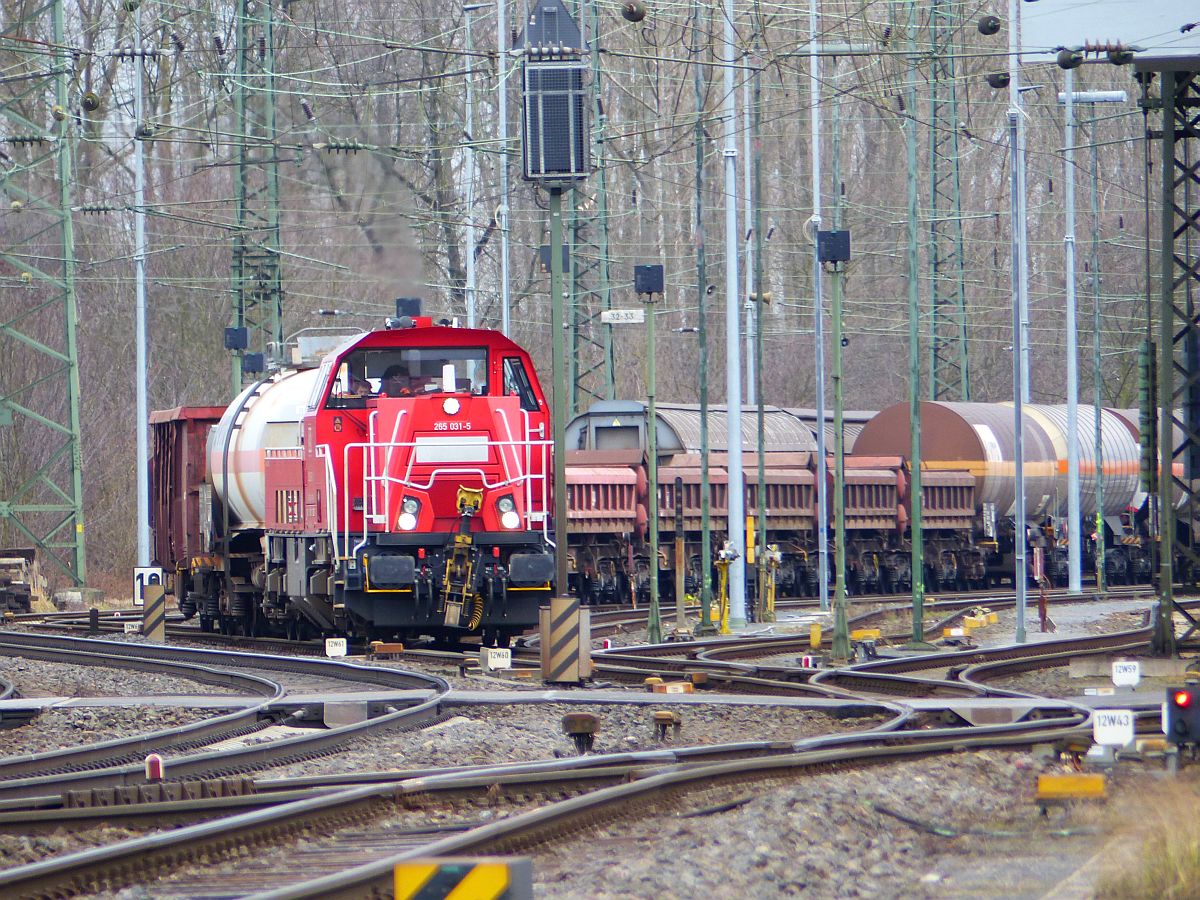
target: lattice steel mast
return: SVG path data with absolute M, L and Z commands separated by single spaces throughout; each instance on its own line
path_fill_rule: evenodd
M 236 334 L 226 343 L 232 351 L 232 382 L 235 395 L 248 377 L 259 371 L 271 344 L 282 345 L 282 274 L 280 260 L 279 180 L 276 135 L 274 33 L 273 10 L 270 0 L 238 0 L 236 68 L 234 91 L 235 225 L 232 266 L 232 328 Z
M 1176 584 L 1193 589 L 1200 583 L 1200 550 L 1193 524 L 1200 515 L 1200 368 L 1200 262 L 1200 154 L 1200 56 L 1136 61 L 1136 70 L 1142 74 L 1145 106 L 1161 108 L 1161 129 L 1146 137 L 1158 145 L 1159 157 L 1156 171 L 1160 180 L 1159 262 L 1159 347 L 1158 376 L 1160 532 L 1162 536 L 1159 581 L 1160 603 L 1151 647 L 1160 655 L 1172 655 L 1200 629 L 1200 620 L 1174 601 Z M 1175 616 L 1187 620 L 1186 631 L 1176 638 Z M 1158 75 L 1159 96 L 1155 99 L 1149 89 L 1151 75 Z
M 0 35 L 0 66 L 5 74 L 5 97 L 0 103 L 0 189 L 7 207 L 0 245 L 0 437 L 0 543 L 31 544 L 79 584 L 86 580 L 84 535 L 79 373 L 76 335 L 75 249 L 72 216 L 72 105 L 68 94 L 71 63 L 65 37 L 63 0 L 52 0 L 3 25 Z M 50 25 L 51 44 L 42 29 Z
M 928 252 L 930 275 L 931 340 L 930 345 L 930 399 L 970 401 L 964 261 L 959 162 L 959 129 L 956 76 L 956 60 L 959 20 L 959 0 L 931 0 L 927 28 L 930 49 L 930 181 L 931 203 Z

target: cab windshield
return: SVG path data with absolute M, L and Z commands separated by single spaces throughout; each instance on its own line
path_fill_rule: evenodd
M 394 348 L 363 350 L 349 354 L 341 361 L 326 404 L 332 408 L 352 408 L 365 406 L 367 400 L 381 396 L 412 396 L 449 390 L 480 395 L 488 393 L 488 362 L 486 348 Z

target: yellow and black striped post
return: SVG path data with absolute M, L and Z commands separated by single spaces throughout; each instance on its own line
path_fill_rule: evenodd
M 582 609 L 577 597 L 552 597 L 549 607 L 541 607 L 539 616 L 541 635 L 541 665 L 543 681 L 552 683 L 579 682 L 591 677 L 591 665 L 590 610 Z
M 463 858 L 447 857 L 408 860 L 394 865 L 394 895 L 397 900 L 532 900 L 532 864 L 529 858 L 505 858 L 493 857 Z
M 143 611 L 142 634 L 150 640 L 158 642 L 165 642 L 165 622 L 166 610 L 165 587 L 160 584 L 148 584 L 143 589 L 144 606 Z

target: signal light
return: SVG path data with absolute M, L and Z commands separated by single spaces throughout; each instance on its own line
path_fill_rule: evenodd
M 1197 696 L 1200 691 L 1200 683 L 1190 683 L 1184 687 L 1169 687 L 1166 691 L 1166 701 L 1163 705 L 1163 730 L 1168 740 L 1178 745 L 1185 744 L 1200 745 L 1200 703 Z

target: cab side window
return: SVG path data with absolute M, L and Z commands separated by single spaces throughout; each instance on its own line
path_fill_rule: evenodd
M 504 391 L 505 396 L 517 396 L 522 409 L 529 412 L 534 412 L 538 410 L 538 402 L 525 368 L 521 359 L 517 357 L 505 357 L 503 365 Z

